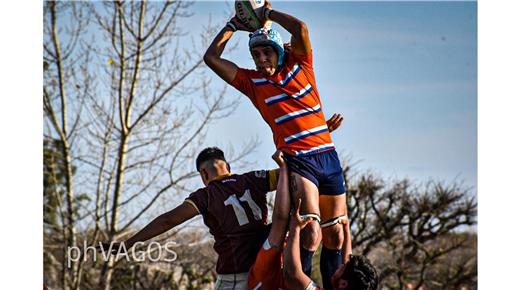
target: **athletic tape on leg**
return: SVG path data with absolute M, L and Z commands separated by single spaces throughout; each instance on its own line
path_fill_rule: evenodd
M 342 220 L 347 218 L 346 215 L 342 215 L 328 220 L 320 224 L 321 228 L 325 228 L 333 226 L 337 224 Z
M 318 222 L 319 223 L 321 223 L 321 219 L 320 216 L 316 214 L 311 213 L 309 214 L 304 214 L 300 215 L 301 219 L 304 220 L 312 219 Z

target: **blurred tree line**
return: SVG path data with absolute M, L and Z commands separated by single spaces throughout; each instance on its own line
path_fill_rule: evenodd
M 202 64 L 202 55 L 219 26 L 207 24 L 200 35 L 194 35 L 182 26 L 182 20 L 191 16 L 190 3 L 181 1 L 155 2 L 112 1 L 107 2 L 45 1 L 44 6 L 43 81 L 44 146 L 43 157 L 44 283 L 55 289 L 196 289 L 212 287 L 216 258 L 205 232 L 180 227 L 157 238 L 158 242 L 175 241 L 178 258 L 174 263 L 133 262 L 111 259 L 66 259 L 72 246 L 93 245 L 98 241 L 115 241 L 125 238 L 137 229 L 136 221 L 142 222 L 171 207 L 172 201 L 191 192 L 197 173 L 191 164 L 206 139 L 206 134 L 211 125 L 233 113 L 237 107 L 238 99 L 227 96 L 225 84 L 215 90 Z M 389 183 L 369 174 L 351 175 L 348 168 L 345 172 L 348 183 L 348 204 L 355 251 L 369 256 L 380 271 L 383 289 L 456 289 L 463 286 L 476 290 L 476 234 L 468 227 L 476 223 L 476 202 L 462 186 L 433 183 L 428 186 L 415 186 L 406 180 Z M 251 140 L 234 150 L 228 147 L 226 153 L 234 168 L 243 168 L 258 140 Z
M 424 185 L 413 184 L 407 179 L 388 182 L 369 173 L 349 175 L 350 168 L 345 164 L 345 177 L 347 181 L 347 205 L 351 226 L 353 250 L 356 254 L 366 254 L 373 262 L 379 272 L 382 289 L 465 289 L 477 289 L 477 235 L 471 226 L 476 225 L 477 211 L 476 197 L 463 184 L 455 183 L 449 184 L 431 181 Z

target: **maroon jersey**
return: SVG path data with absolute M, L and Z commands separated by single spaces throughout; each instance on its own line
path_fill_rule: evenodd
M 267 208 L 266 193 L 276 188 L 276 176 L 274 170 L 268 171 L 263 170 L 250 172 L 240 175 L 229 175 L 214 180 L 206 187 L 193 192 L 186 200 L 197 208 L 210 232 L 214 237 L 215 241 L 214 248 L 218 255 L 217 268 L 217 274 L 227 274 L 248 272 L 253 263 L 260 248 L 268 233 L 267 224 Z

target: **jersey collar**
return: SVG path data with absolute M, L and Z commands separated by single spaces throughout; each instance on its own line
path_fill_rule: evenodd
M 227 173 L 227 174 L 220 175 L 218 176 L 214 179 L 211 181 L 218 181 L 223 179 L 224 178 L 228 177 L 232 175 L 231 173 Z

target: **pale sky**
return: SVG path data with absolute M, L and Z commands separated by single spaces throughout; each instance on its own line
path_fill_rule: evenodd
M 338 151 L 344 156 L 350 155 L 361 173 L 368 170 L 382 177 L 391 179 L 407 177 L 420 183 L 433 179 L 449 182 L 462 181 L 476 193 L 477 177 L 477 2 L 274 2 L 272 7 L 293 15 L 308 23 L 312 43 L 316 78 L 326 118 L 339 111 L 345 118 L 343 125 L 332 137 Z M 231 117 L 221 121 L 210 130 L 207 146 L 215 145 L 239 144 L 256 135 L 262 142 L 252 157 L 260 169 L 276 166 L 269 158 L 275 149 L 270 130 L 247 98 L 243 97 L 237 112 Z M 206 22 L 210 14 L 214 23 L 225 23 L 227 7 L 225 2 L 196 2 L 192 9 L 197 13 L 185 23 L 195 28 Z M 241 67 L 252 68 L 253 64 L 247 48 L 247 32 L 237 32 L 230 43 L 238 42 L 239 49 L 227 56 Z M 230 87 L 227 93 L 232 97 L 240 95 L 238 91 Z M 273 27 L 280 28 L 285 41 L 289 41 L 289 34 L 278 26 Z M 223 81 L 211 73 L 214 78 L 213 83 L 221 85 Z
M 461 182 L 476 195 L 477 176 L 477 4 L 473 2 L 299 2 L 275 1 L 272 7 L 293 15 L 307 23 L 313 48 L 315 73 L 325 115 L 328 119 L 336 111 L 345 117 L 342 127 L 331 135 L 340 156 L 353 162 L 357 173 L 369 172 L 391 181 L 408 177 L 418 186 L 432 180 L 446 183 Z M 276 168 L 270 157 L 275 150 L 270 129 L 247 98 L 229 85 L 227 93 L 230 99 L 240 97 L 241 103 L 233 115 L 209 127 L 207 141 L 200 147 L 219 146 L 227 152 L 230 144 L 237 148 L 255 136 L 262 142 L 248 159 L 254 163 L 248 168 L 233 167 L 236 173 L 259 169 Z M 196 1 L 190 10 L 195 13 L 192 17 L 179 19 L 178 26 L 188 34 L 181 46 L 191 47 L 190 37 L 198 44 L 199 33 L 209 21 L 222 27 L 229 19 L 234 2 L 206 2 Z M 238 49 L 224 56 L 242 67 L 254 68 L 247 44 L 248 32 L 236 32 L 228 45 L 238 44 Z M 204 75 L 212 77 L 212 87 L 219 89 L 226 84 L 204 65 Z M 194 190 L 202 186 L 199 177 L 189 182 L 189 188 Z M 179 102 L 197 102 L 198 94 L 184 96 Z M 172 204 L 164 202 L 157 205 L 161 211 L 170 209 Z M 286 42 L 290 39 L 289 34 L 276 24 Z M 90 34 L 99 35 L 98 28 L 90 29 Z M 190 193 L 174 197 L 180 201 Z M 152 210 L 148 214 L 153 218 L 158 210 Z M 195 164 L 188 164 L 193 170 Z M 206 47 L 201 47 L 200 55 Z M 165 199 L 173 197 L 168 194 Z M 71 21 L 65 18 L 60 21 Z

